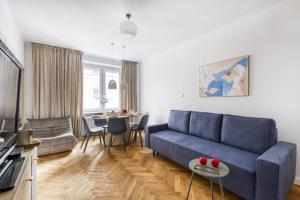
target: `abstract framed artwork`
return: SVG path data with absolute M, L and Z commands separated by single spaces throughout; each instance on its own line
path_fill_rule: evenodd
M 199 69 L 199 93 L 201 97 L 220 96 L 249 96 L 249 55 L 246 56 L 238 57 L 214 63 L 200 66 Z

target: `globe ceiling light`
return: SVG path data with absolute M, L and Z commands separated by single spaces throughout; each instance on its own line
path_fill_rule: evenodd
M 120 32 L 126 36 L 128 37 L 132 37 L 136 36 L 137 32 L 137 25 L 132 21 L 130 21 L 131 15 L 132 14 L 128 13 L 126 15 L 127 20 L 122 21 L 120 24 Z

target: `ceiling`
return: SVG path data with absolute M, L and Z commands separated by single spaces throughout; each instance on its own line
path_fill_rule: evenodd
M 200 36 L 225 24 L 260 11 L 269 7 L 282 0 L 175 0 L 8 0 L 16 21 L 25 40 L 43 43 L 77 49 L 87 53 L 109 57 L 112 56 L 110 42 L 115 42 L 115 52 L 114 57 L 118 58 L 122 58 L 124 54 L 122 49 L 122 45 L 126 45 L 125 58 L 139 61 L 149 57 L 159 52 L 183 42 Z M 136 37 L 132 38 L 128 38 L 120 34 L 119 29 L 119 23 L 125 19 L 126 12 L 132 12 L 132 19 L 138 26 L 138 33 Z

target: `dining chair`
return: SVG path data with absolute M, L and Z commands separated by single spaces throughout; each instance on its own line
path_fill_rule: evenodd
M 110 118 L 108 121 L 108 125 L 107 129 L 108 133 L 110 133 L 108 149 L 108 152 L 110 152 L 110 148 L 112 144 L 113 138 L 113 137 L 117 136 L 122 135 L 124 148 L 125 152 L 126 150 L 126 140 L 125 135 L 127 130 L 125 120 L 124 118 Z
M 86 142 L 85 145 L 83 153 L 84 151 L 85 153 L 89 140 L 90 136 L 93 135 L 97 135 L 98 133 L 100 144 L 102 144 L 101 140 L 101 136 L 102 138 L 104 147 L 106 150 L 105 138 L 104 129 L 101 127 L 90 128 L 87 121 L 86 117 L 82 117 L 83 124 L 83 128 L 82 135 L 84 138 L 83 140 L 80 148 L 82 148 L 84 143 L 85 142 Z
M 105 130 L 107 127 L 107 119 L 96 119 L 98 118 L 94 119 L 94 122 L 95 126 L 104 128 Z
M 137 124 L 133 125 L 130 129 L 130 133 L 128 138 L 128 142 L 129 144 L 132 135 L 134 134 L 134 139 L 136 139 L 137 135 L 138 132 L 139 134 L 140 141 L 142 148 L 143 146 L 143 141 L 141 133 L 145 130 L 145 128 L 147 125 L 149 117 L 149 114 L 144 114 L 146 115 L 143 115 L 139 123 L 140 124 Z
M 99 119 L 95 118 L 94 121 L 94 123 L 96 127 L 100 127 L 104 129 L 104 135 L 106 133 L 107 127 L 107 119 Z M 92 140 L 95 140 L 95 136 L 94 139 Z

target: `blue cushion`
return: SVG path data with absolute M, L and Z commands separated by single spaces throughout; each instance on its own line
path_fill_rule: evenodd
M 261 154 L 277 142 L 277 133 L 276 125 L 275 121 L 271 119 L 261 118 L 246 117 L 230 115 L 224 115 L 223 119 L 221 137 L 221 142 L 223 143 L 249 151 Z
M 190 117 L 191 112 L 189 111 L 183 111 L 175 110 L 171 110 L 170 113 L 168 123 L 168 128 L 171 130 L 180 131 L 178 132 L 188 133 L 189 129 L 189 125 Z
M 154 150 L 167 157 L 188 168 L 188 164 L 190 160 L 197 158 L 201 155 L 204 155 L 210 157 L 218 157 L 222 161 L 227 164 L 230 169 L 229 175 L 222 179 L 223 185 L 226 188 L 247 199 L 254 199 L 255 185 L 256 159 L 260 155 L 218 143 L 188 135 L 169 130 L 156 133 L 150 134 L 150 147 Z
M 221 141 L 220 140 L 221 129 L 222 121 L 222 115 L 220 114 L 209 113 L 201 112 L 191 112 L 190 122 L 189 131 L 190 134 L 196 136 L 210 140 L 217 142 Z

